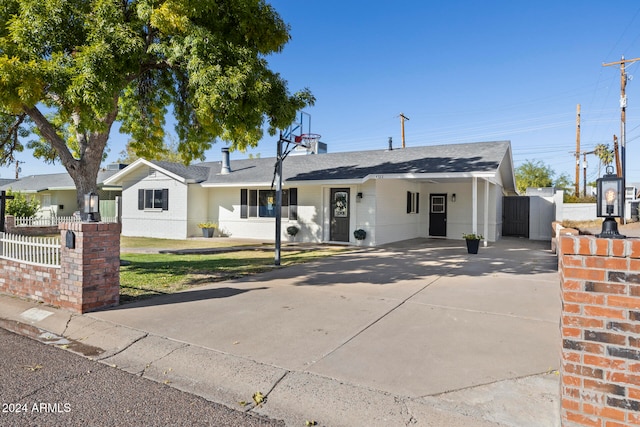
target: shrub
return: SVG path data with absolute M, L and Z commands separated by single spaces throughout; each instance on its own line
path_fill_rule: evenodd
M 15 198 L 6 201 L 6 214 L 15 216 L 16 217 L 33 217 L 40 208 L 40 202 L 34 197 L 29 200 L 25 195 L 19 192 L 13 192 L 9 189 L 6 194 Z
M 366 237 L 366 231 L 362 229 L 358 229 L 354 231 L 354 237 L 358 240 L 364 240 Z

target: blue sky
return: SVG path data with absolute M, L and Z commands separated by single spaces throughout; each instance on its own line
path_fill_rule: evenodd
M 545 162 L 558 174 L 575 175 L 576 105 L 581 104 L 581 151 L 590 151 L 599 143 L 612 144 L 613 134 L 620 135 L 620 70 L 618 66 L 603 67 L 603 63 L 640 57 L 640 4 L 635 0 L 597 1 L 592 0 L 534 1 L 408 1 L 400 3 L 387 1 L 277 0 L 271 2 L 291 28 L 292 39 L 282 52 L 269 58 L 270 66 L 288 80 L 291 92 L 308 86 L 317 98 L 316 106 L 304 110 L 311 115 L 311 131 L 321 134 L 331 153 L 386 148 L 390 136 L 397 148 L 401 143 L 399 114 L 404 113 L 410 120 L 405 122 L 406 146 L 414 146 L 500 140 L 511 140 L 515 167 L 528 160 Z M 639 75 L 627 83 L 627 182 L 640 182 L 640 66 L 639 62 L 627 66 L 628 76 Z M 47 166 L 23 152 L 22 175 L 65 171 L 61 166 Z M 250 153 L 268 157 L 275 156 L 276 138 L 265 137 L 257 148 L 245 153 L 232 153 L 232 158 L 244 158 Z M 126 142 L 126 137 L 114 132 L 110 142 L 109 162 L 115 160 Z M 598 162 L 596 156 L 588 155 L 588 181 L 598 178 Z M 219 160 L 222 143 L 217 143 L 208 153 L 208 160 Z M 0 169 L 1 177 L 13 177 L 14 168 Z

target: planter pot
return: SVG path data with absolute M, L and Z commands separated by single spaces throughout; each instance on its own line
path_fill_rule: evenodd
M 208 238 L 214 237 L 213 236 L 215 229 L 216 228 L 202 228 L 203 236 L 203 237 Z
M 468 239 L 466 240 L 467 250 L 469 254 L 477 254 L 478 252 L 480 241 L 479 239 Z

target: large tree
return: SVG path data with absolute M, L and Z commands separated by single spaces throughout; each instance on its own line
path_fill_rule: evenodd
M 257 145 L 266 126 L 271 135 L 291 124 L 298 110 L 315 101 L 308 89 L 290 95 L 285 79 L 268 68 L 266 56 L 282 50 L 289 39 L 289 28 L 273 8 L 263 0 L 1 0 L 0 9 L 0 164 L 12 161 L 14 152 L 24 148 L 19 137 L 29 131 L 35 138 L 27 143 L 37 157 L 47 162 L 61 161 L 78 188 L 78 206 L 85 193 L 96 190 L 97 174 L 106 149 L 110 130 L 116 120 L 121 122 L 120 131 L 131 136 L 130 145 L 139 156 L 151 155 L 163 148 L 165 118 L 170 105 L 175 117 L 179 153 L 185 163 L 202 156 L 216 139 L 227 140 L 233 150 Z
M 553 184 L 553 177 L 555 173 L 552 168 L 541 161 L 535 161 L 527 160 L 522 164 L 516 168 L 515 173 L 517 190 L 521 194 L 525 194 L 527 188 L 532 187 L 551 187 Z

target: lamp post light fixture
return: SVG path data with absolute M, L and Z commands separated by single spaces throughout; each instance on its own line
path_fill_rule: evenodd
M 627 237 L 618 233 L 618 222 L 614 219 L 621 217 L 624 210 L 625 194 L 623 184 L 623 179 L 613 174 L 613 166 L 607 166 L 607 174 L 596 180 L 597 192 L 597 216 L 605 218 L 602 224 L 602 229 L 600 234 L 595 236 L 601 238 L 617 238 L 622 239 Z
M 99 211 L 99 198 L 98 194 L 92 192 L 84 195 L 84 212 L 86 215 L 86 221 L 91 222 L 97 222 L 96 215 Z

